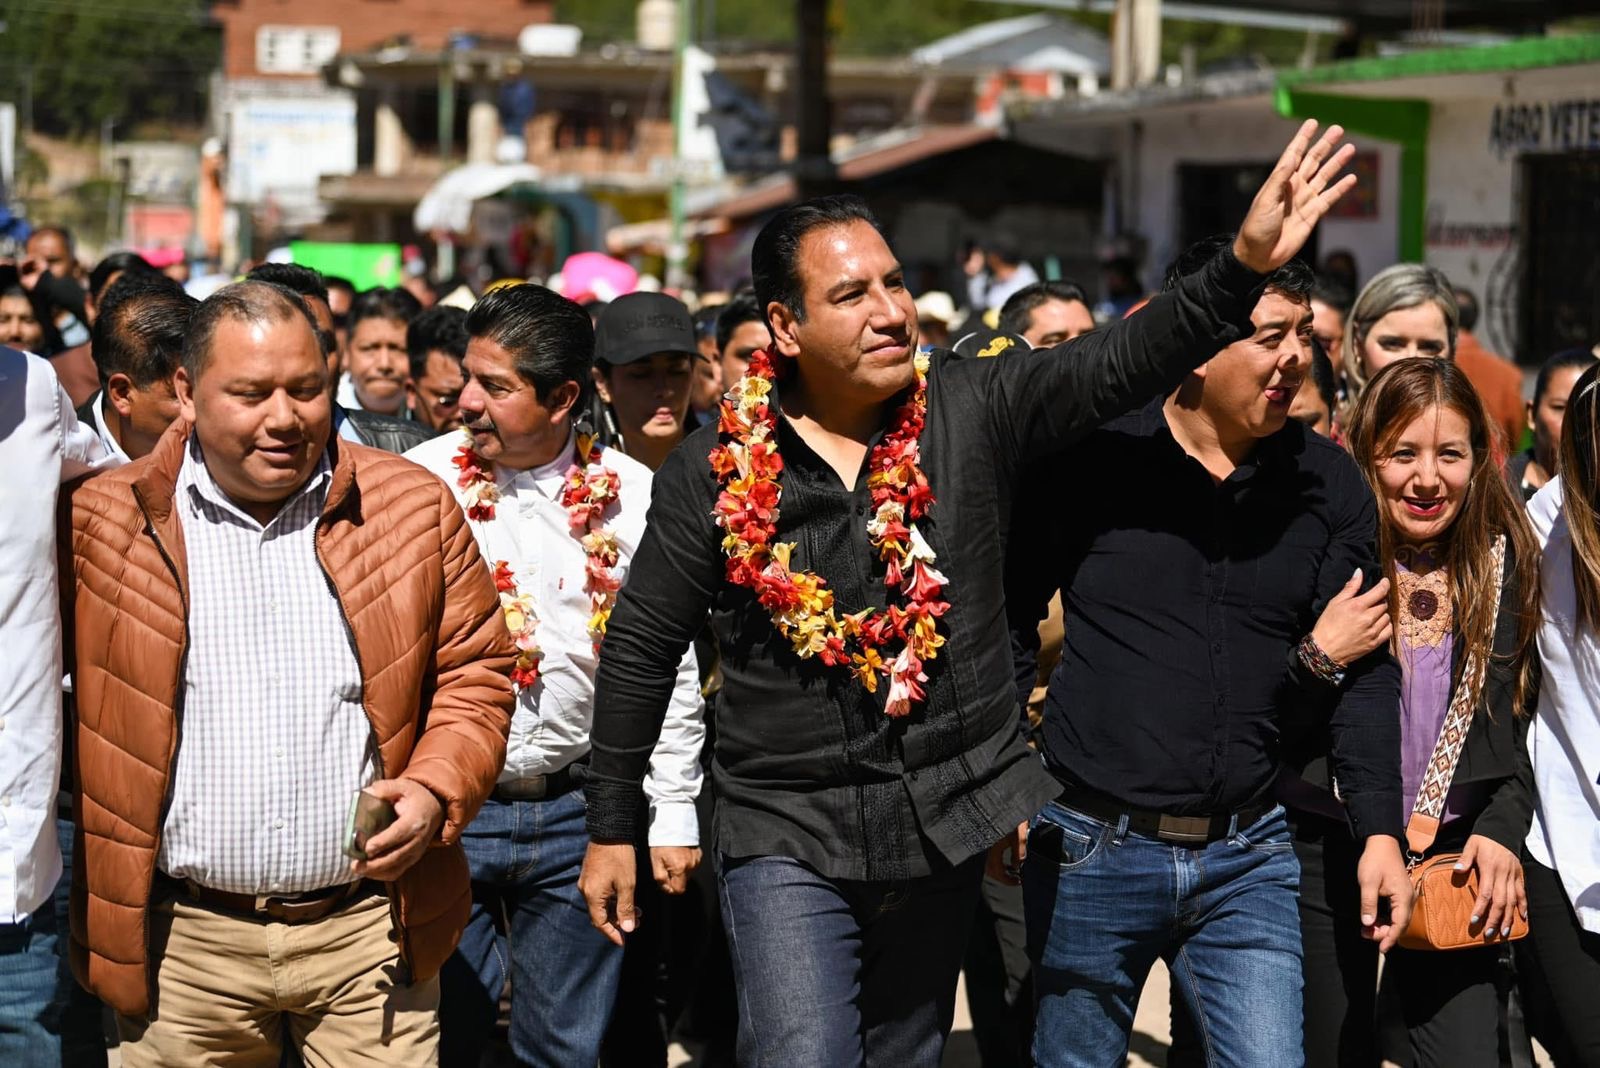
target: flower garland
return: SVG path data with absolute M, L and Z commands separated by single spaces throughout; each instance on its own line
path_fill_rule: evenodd
M 890 717 L 907 715 L 924 698 L 925 665 L 945 642 L 936 622 L 950 607 L 940 596 L 947 580 L 935 567 L 935 554 L 916 526 L 936 501 L 920 464 L 920 440 L 927 408 L 927 355 L 915 356 L 915 389 L 894 414 L 888 431 L 870 455 L 868 483 L 874 512 L 867 524 L 868 536 L 886 566 L 884 582 L 892 599 L 898 594 L 903 603 L 891 603 L 885 611 L 839 614 L 825 580 L 813 572 L 790 569 L 794 543 L 775 543 L 782 489 L 778 477 L 784 467 L 776 444 L 776 417 L 769 403 L 774 374 L 771 355 L 757 351 L 745 375 L 722 401 L 719 427 L 724 439 L 708 457 L 722 487 L 714 509 L 715 522 L 726 532 L 723 540 L 728 581 L 753 590 L 798 656 L 850 668 L 869 692 L 876 692 L 880 674 L 889 680 L 885 711 Z
M 537 608 L 531 595 L 523 593 L 518 590 L 513 572 L 506 561 L 497 561 L 494 567 L 493 577 L 504 619 L 518 653 L 510 673 L 510 681 L 517 687 L 531 686 L 539 677 L 538 666 L 543 654 L 535 636 L 538 622 Z
M 559 503 L 567 510 L 569 525 L 585 551 L 585 591 L 590 595 L 591 613 L 586 630 L 596 648 L 604 636 L 620 583 L 612 571 L 620 559 L 618 539 L 603 525 L 606 510 L 620 499 L 620 480 L 615 471 L 602 465 L 602 449 L 592 435 L 577 434 L 574 461 L 565 474 Z M 535 637 L 538 621 L 537 607 L 531 594 L 520 590 L 507 560 L 495 562 L 493 575 L 506 625 L 519 652 L 510 676 L 514 686 L 525 687 L 536 681 L 542 652 Z M 471 432 L 463 429 L 464 441 L 453 458 L 468 518 L 479 523 L 494 519 L 500 494 L 489 465 L 473 450 Z

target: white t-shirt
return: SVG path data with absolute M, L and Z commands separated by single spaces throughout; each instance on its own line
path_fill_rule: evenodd
M 1544 673 L 1536 715 L 1528 736 L 1538 800 L 1527 844 L 1532 859 L 1557 871 L 1583 929 L 1600 934 L 1600 639 L 1592 626 L 1579 628 L 1570 535 L 1564 508 L 1562 481 L 1552 479 L 1528 504 L 1528 513 L 1541 545 L 1541 616 L 1537 642 Z

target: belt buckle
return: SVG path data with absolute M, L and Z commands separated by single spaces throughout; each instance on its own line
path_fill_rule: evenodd
M 355 893 L 359 883 L 352 883 L 345 886 L 332 888 L 327 892 L 308 899 L 301 896 L 255 895 L 255 914 L 289 924 L 315 920 L 331 913 Z
M 515 781 L 515 788 L 519 797 L 529 800 L 541 800 L 547 795 L 549 788 L 549 774 L 539 774 L 520 778 Z
M 310 900 L 293 900 L 282 895 L 272 895 L 256 894 L 254 900 L 254 913 L 264 918 L 292 922 L 302 913 L 322 904 L 326 899 L 321 897 Z
M 1210 839 L 1211 820 L 1207 817 L 1186 817 L 1162 815 L 1158 821 L 1157 838 L 1187 844 L 1207 843 Z

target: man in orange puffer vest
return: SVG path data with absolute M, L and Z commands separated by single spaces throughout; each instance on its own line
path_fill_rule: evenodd
M 437 1061 L 437 972 L 456 944 L 469 909 L 469 873 L 457 841 L 500 772 L 513 697 L 507 676 L 514 654 L 489 573 L 450 491 L 422 469 L 393 455 L 330 438 L 328 374 L 310 318 L 297 295 L 265 282 L 244 282 L 221 290 L 194 312 L 175 382 L 182 415 L 150 455 L 114 473 L 80 483 L 63 499 L 63 553 L 77 582 L 63 582 L 77 696 L 73 964 L 80 980 L 118 1012 L 124 1065 L 191 1064 L 242 1053 L 275 1064 L 286 1042 L 308 1063 L 418 1065 Z M 365 842 L 366 861 L 345 858 L 346 818 L 358 789 L 392 805 L 394 823 Z

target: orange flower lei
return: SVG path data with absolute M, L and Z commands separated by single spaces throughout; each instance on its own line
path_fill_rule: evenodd
M 590 596 L 592 613 L 586 631 L 597 647 L 603 638 L 620 583 L 612 571 L 621 556 L 617 539 L 603 524 L 605 511 L 620 498 L 620 480 L 616 472 L 602 465 L 602 449 L 591 434 L 577 435 L 574 462 L 566 472 L 560 500 L 569 517 L 569 525 L 586 553 L 585 590 Z M 538 621 L 537 607 L 531 595 L 520 590 L 507 560 L 494 563 L 494 579 L 506 623 L 519 653 L 510 675 L 512 683 L 520 687 L 536 682 L 542 652 L 535 637 Z M 457 483 L 465 498 L 467 518 L 480 522 L 493 519 L 500 493 L 487 464 L 472 447 L 471 433 L 464 430 L 464 440 L 452 462 L 459 468 Z
M 879 674 L 889 679 L 885 710 L 890 717 L 906 715 L 925 698 L 925 663 L 935 658 L 945 639 L 938 631 L 938 620 L 950 607 L 940 596 L 947 580 L 935 567 L 935 554 L 916 526 L 936 501 L 920 464 L 920 438 L 926 415 L 928 358 L 920 353 L 915 359 L 916 385 L 911 395 L 894 413 L 889 430 L 869 456 L 869 487 L 874 510 L 866 531 L 886 566 L 885 586 L 903 601 L 874 616 L 874 610 L 839 615 L 825 580 L 813 572 L 790 570 L 793 543 L 775 543 L 782 489 L 778 477 L 784 467 L 776 444 L 776 417 L 768 403 L 774 375 L 770 354 L 755 352 L 746 374 L 723 399 L 719 426 L 724 440 L 710 452 L 710 463 L 723 488 L 713 510 L 716 523 L 726 532 L 723 540 L 729 582 L 752 589 L 800 658 L 818 657 L 827 666 L 848 666 L 869 692 L 876 692 Z

